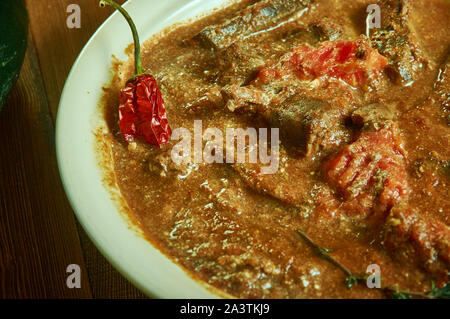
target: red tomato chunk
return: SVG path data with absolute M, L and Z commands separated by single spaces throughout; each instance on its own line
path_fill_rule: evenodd
M 377 77 L 387 65 L 387 59 L 378 53 L 378 51 L 371 48 L 367 41 L 363 39 L 352 41 L 347 41 L 325 42 L 318 48 L 313 48 L 309 46 L 300 46 L 295 48 L 283 58 L 282 64 L 262 69 L 259 73 L 256 82 L 265 84 L 277 78 L 280 78 L 287 74 L 294 73 L 299 79 L 314 79 L 319 77 L 326 76 L 342 80 L 353 86 L 360 86 L 367 82 L 371 77 Z
M 327 180 L 334 185 L 347 203 L 349 212 L 357 214 L 365 214 L 374 209 L 386 213 L 400 200 L 407 197 L 409 190 L 404 162 L 405 156 L 402 143 L 398 135 L 396 126 L 392 126 L 373 132 L 365 132 L 353 143 L 347 146 L 336 156 L 327 162 L 325 168 L 325 175 Z

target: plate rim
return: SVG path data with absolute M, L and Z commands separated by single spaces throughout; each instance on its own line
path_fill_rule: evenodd
M 108 262 L 123 276 L 137 288 L 142 292 L 151 298 L 167 298 L 180 297 L 176 294 L 166 295 L 158 292 L 142 282 L 136 279 L 128 269 L 110 253 L 109 249 L 103 246 L 95 235 L 89 224 L 86 220 L 84 214 L 80 213 L 79 203 L 74 199 L 65 167 L 64 160 L 61 150 L 63 141 L 62 140 L 63 131 L 62 124 L 62 112 L 64 103 L 68 94 L 69 84 L 72 80 L 83 58 L 96 38 L 114 18 L 120 14 L 115 10 L 95 31 L 83 47 L 74 62 L 67 77 L 59 100 L 55 128 L 55 147 L 57 163 L 59 173 L 64 191 L 76 218 L 91 241 Z M 228 297 L 225 292 L 215 287 L 209 285 L 200 279 L 195 277 L 185 269 L 182 265 L 177 263 L 164 253 L 157 248 L 147 239 L 144 240 L 178 268 L 182 270 L 188 277 L 210 294 L 209 298 L 217 298 Z M 221 4 L 209 10 L 202 10 L 200 15 L 196 14 L 186 20 L 196 19 L 199 16 L 209 13 L 233 3 L 234 0 L 220 0 Z M 131 4 L 138 0 L 127 0 L 122 6 L 127 9 Z M 185 7 L 198 0 L 192 0 L 184 3 Z M 162 28 L 152 35 L 156 35 L 166 28 Z M 115 205 L 118 214 L 121 215 L 120 208 Z M 126 224 L 125 217 L 120 216 Z M 149 37 L 146 37 L 142 42 L 147 41 Z M 136 233 L 136 231 L 129 229 L 130 232 Z M 107 61 L 110 67 L 111 61 Z M 183 298 L 189 298 L 192 296 L 186 296 Z M 185 19 L 180 21 L 183 23 Z

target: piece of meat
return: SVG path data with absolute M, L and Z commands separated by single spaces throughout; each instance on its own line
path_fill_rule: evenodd
M 346 128 L 344 118 L 349 108 L 347 104 L 334 103 L 321 100 L 318 96 L 314 97 L 303 94 L 298 94 L 278 105 L 273 104 L 268 107 L 255 104 L 251 108 L 245 109 L 254 112 L 270 126 L 280 129 L 281 145 L 279 155 L 279 166 L 274 174 L 261 174 L 261 166 L 267 166 L 260 163 L 249 163 L 233 164 L 232 167 L 249 187 L 261 193 L 266 194 L 295 207 L 305 214 L 309 214 L 312 204 L 307 202 L 307 194 L 314 188 L 314 181 L 311 177 L 310 157 L 319 156 L 337 149 L 339 145 L 350 140 L 351 132 Z M 262 102 L 257 95 L 253 97 L 253 101 Z
M 281 94 L 275 96 L 252 86 L 244 87 L 230 86 L 225 89 L 228 100 L 227 106 L 230 111 L 250 112 L 263 119 L 271 128 L 279 128 L 282 144 L 298 155 L 313 156 L 320 152 L 327 151 L 331 148 L 335 148 L 343 142 L 348 142 L 351 134 L 345 125 L 345 120 L 351 108 L 351 104 L 347 97 L 340 97 L 338 92 L 342 87 L 338 85 L 337 87 L 318 87 L 312 90 L 304 87 L 292 87 L 285 95 Z M 324 99 L 324 95 L 334 96 L 328 100 Z
M 324 174 L 327 181 L 336 188 L 343 199 L 343 206 L 349 215 L 365 217 L 373 214 L 382 219 L 396 203 L 407 197 L 410 191 L 408 185 L 405 164 L 406 153 L 397 126 L 392 123 L 376 131 L 364 131 L 355 142 L 347 146 L 338 154 L 327 161 L 324 167 Z
M 255 73 L 265 65 L 267 60 L 273 55 L 282 54 L 282 52 L 277 54 L 277 47 L 274 48 L 273 43 L 256 43 L 248 41 L 243 41 L 230 45 L 228 48 L 221 51 L 216 54 L 216 64 L 218 72 L 218 81 L 222 86 L 230 84 L 238 85 L 242 85 L 249 82 L 255 75 Z
M 342 27 L 336 23 L 332 21 L 327 17 L 325 17 L 309 26 L 309 30 L 314 33 L 315 37 L 316 37 L 318 42 L 329 41 L 335 41 L 339 39 L 343 33 Z
M 305 27 L 303 26 L 290 30 L 287 34 L 283 33 L 279 34 L 277 38 L 272 38 L 268 41 L 262 40 L 257 42 L 249 41 L 239 41 L 232 44 L 225 49 L 215 52 L 216 59 L 215 63 L 216 67 L 215 73 L 218 83 L 223 86 L 228 85 L 244 85 L 248 84 L 253 80 L 260 70 L 269 65 L 273 65 L 283 57 L 287 51 L 300 45 L 304 46 L 316 44 L 325 40 L 333 40 L 337 38 L 337 35 L 343 32 L 342 28 L 332 22 L 326 17 Z
M 282 58 L 280 62 L 275 65 L 264 68 L 259 72 L 253 83 L 257 85 L 266 85 L 275 80 L 293 75 L 302 80 L 313 80 L 320 77 L 328 77 L 342 80 L 355 87 L 359 87 L 365 84 L 371 80 L 377 79 L 387 64 L 387 60 L 375 50 L 371 48 L 366 38 L 363 37 L 354 41 L 345 41 L 323 42 L 319 47 L 315 48 L 308 46 L 300 46 L 293 49 Z
M 367 40 L 363 38 L 355 41 L 326 42 L 316 49 L 306 46 L 297 47 L 288 53 L 275 65 L 266 67 L 259 72 L 257 77 L 248 86 L 242 87 L 238 85 L 228 85 L 223 88 L 227 108 L 233 112 L 241 108 L 252 112 L 263 113 L 270 122 L 277 122 L 277 118 L 286 119 L 287 114 L 292 114 L 292 112 L 283 110 L 284 104 L 291 105 L 287 101 L 297 95 L 301 95 L 308 98 L 314 98 L 315 94 L 319 96 L 318 100 L 325 100 L 339 109 L 338 113 L 344 114 L 350 104 L 353 104 L 355 91 L 345 82 L 339 80 L 345 80 L 355 85 L 359 85 L 366 81 L 375 77 L 381 72 L 385 64 L 386 60 L 368 45 Z M 303 117 L 293 120 L 304 121 Z M 325 99 L 323 93 L 327 93 Z
M 331 90 L 336 91 L 341 90 L 340 95 L 344 92 L 352 95 L 347 88 L 336 83 L 332 85 L 326 81 L 322 81 L 318 79 L 314 81 L 307 80 L 303 81 L 298 79 L 295 75 L 291 74 L 283 78 L 275 79 L 266 84 L 257 83 L 253 80 L 249 85 L 243 86 L 236 84 L 225 85 L 222 90 L 223 95 L 226 103 L 226 107 L 232 112 L 242 108 L 242 109 L 253 112 L 262 112 L 276 105 L 282 104 L 286 100 L 297 94 L 304 92 L 318 91 L 319 90 L 327 91 Z
M 224 49 L 236 42 L 244 39 L 254 34 L 268 29 L 279 23 L 288 19 L 302 10 L 310 6 L 315 1 L 311 0 L 262 0 L 240 11 L 232 18 L 218 25 L 213 25 L 202 30 L 198 36 L 203 43 L 218 50 Z
M 327 79 L 323 78 L 312 80 L 300 80 L 294 75 L 279 79 L 275 79 L 269 83 L 264 85 L 250 84 L 246 86 L 234 85 L 227 85 L 222 88 L 222 92 L 227 109 L 232 112 L 238 111 L 263 112 L 271 108 L 275 108 L 298 95 L 300 95 L 321 100 L 325 100 L 338 105 L 345 104 L 352 104 L 357 105 L 360 103 L 361 97 L 358 92 L 344 82 L 334 79 Z
M 260 110 L 259 114 L 270 126 L 280 128 L 281 142 L 279 157 L 279 167 L 274 174 L 261 174 L 261 163 L 253 163 L 232 164 L 233 168 L 247 185 L 251 188 L 278 199 L 284 203 L 295 206 L 303 212 L 311 204 L 305 203 L 308 194 L 313 188 L 314 181 L 311 177 L 311 168 L 309 164 L 312 156 L 323 156 L 322 153 L 330 152 L 338 148 L 340 144 L 350 141 L 351 133 L 345 126 L 343 113 L 347 112 L 347 108 L 339 108 L 338 104 L 329 103 L 316 98 L 310 98 L 298 95 L 278 106 Z
M 387 123 L 391 123 L 396 116 L 395 111 L 395 107 L 392 105 L 384 103 L 376 103 L 363 106 L 359 108 L 352 113 L 351 117 L 353 124 L 362 129 L 367 130 L 378 130 L 385 126 Z
M 430 220 L 422 218 L 418 212 L 410 207 L 406 203 L 392 209 L 386 221 L 384 228 L 384 245 L 393 252 L 397 258 L 408 260 L 415 260 L 422 266 L 429 271 L 441 275 L 442 279 L 447 280 L 447 275 L 450 269 L 450 228 L 441 222 L 436 220 Z
M 412 84 L 417 78 L 424 67 L 428 64 L 428 60 L 419 45 L 417 38 L 413 29 L 413 23 L 410 14 L 411 7 L 410 0 L 383 0 L 378 3 L 381 9 L 382 20 L 381 23 L 381 28 L 374 30 L 370 37 L 373 48 L 377 49 L 382 55 L 388 58 L 389 62 L 388 73 L 392 79 L 401 84 L 406 86 Z
M 297 28 L 291 29 L 286 33 L 281 32 L 277 36 L 266 39 L 264 33 L 258 36 L 262 39 L 258 41 L 239 41 L 232 44 L 226 48 L 215 53 L 216 58 L 217 74 L 218 81 L 222 86 L 227 85 L 244 85 L 250 83 L 255 77 L 259 70 L 260 70 L 273 61 L 277 61 L 289 50 L 300 45 L 310 44 L 314 44 L 324 40 L 330 40 L 328 35 L 335 39 L 331 34 L 343 32 L 338 26 L 326 19 L 314 23 L 306 27 L 302 25 Z M 332 28 L 335 28 L 333 32 Z
M 253 189 L 278 199 L 284 203 L 294 206 L 302 211 L 311 206 L 311 203 L 306 203 L 308 193 L 313 189 L 314 180 L 312 179 L 310 162 L 312 157 L 319 156 L 337 149 L 342 143 L 347 142 L 351 139 L 351 133 L 345 126 L 345 115 L 349 109 L 348 105 L 337 100 L 333 103 L 322 100 L 318 97 L 308 96 L 311 92 L 296 95 L 280 104 L 267 107 L 254 104 L 252 111 L 256 113 L 270 126 L 280 128 L 281 142 L 279 157 L 279 167 L 274 174 L 261 174 L 261 163 L 245 163 L 232 165 L 233 168 L 247 185 Z M 323 94 L 328 92 L 320 90 Z
M 271 103 L 273 98 L 269 93 L 262 90 L 253 86 L 226 85 L 228 86 L 223 87 L 222 92 L 227 102 L 227 107 L 229 111 L 233 112 L 238 109 L 244 106 L 247 106 L 246 109 L 253 112 L 262 111 L 268 108 Z
M 349 138 L 349 133 L 344 124 L 344 114 L 348 108 L 329 105 L 331 104 L 322 100 L 298 96 L 294 96 L 293 98 L 285 102 L 279 107 L 270 109 L 263 113 L 271 127 L 280 128 L 281 138 L 285 145 L 292 147 L 304 154 L 311 155 L 338 145 Z
M 298 63 L 294 66 L 284 64 L 296 54 L 296 50 L 292 50 L 280 63 L 268 68 L 274 69 L 278 67 L 286 72 L 285 76 L 278 77 L 265 81 L 258 78 L 247 86 L 230 85 L 224 87 L 223 92 L 229 110 L 235 112 L 253 113 L 265 119 L 269 126 L 280 128 L 282 145 L 299 158 L 303 155 L 309 157 L 333 151 L 341 144 L 350 140 L 351 135 L 344 122 L 354 103 L 354 95 L 355 90 L 346 83 L 330 76 L 326 76 L 315 79 L 311 74 L 306 78 L 299 77 L 295 71 L 300 67 Z M 327 43 L 318 50 L 325 48 L 330 49 L 328 69 L 337 72 L 341 70 L 347 70 L 349 74 L 361 74 L 360 79 L 369 78 L 383 69 L 383 58 L 369 46 L 366 39 L 360 39 L 352 42 L 343 41 Z M 238 170 L 239 174 L 253 187 L 266 192 L 289 203 L 299 203 L 302 199 L 294 194 L 296 187 L 283 187 L 284 183 L 278 183 L 276 176 L 259 176 L 258 167 L 249 168 L 245 166 Z M 320 65 L 314 64 L 314 54 L 304 59 L 305 63 L 310 63 L 319 69 Z M 304 176 L 298 169 L 292 176 Z M 314 50 L 309 47 L 302 47 L 308 50 Z M 357 67 L 357 71 L 351 69 Z

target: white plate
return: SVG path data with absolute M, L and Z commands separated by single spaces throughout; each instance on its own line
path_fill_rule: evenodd
M 102 183 L 102 173 L 98 167 L 95 152 L 93 131 L 98 123 L 94 119 L 98 118 L 97 105 L 102 95 L 102 86 L 110 81 L 111 54 L 115 55 L 123 61 L 127 58 L 123 50 L 132 42 L 130 30 L 123 17 L 116 12 L 104 23 L 92 37 L 81 52 L 69 75 L 64 88 L 59 105 L 56 128 L 56 146 L 59 169 L 66 192 L 78 219 L 91 239 L 111 264 L 146 294 L 163 298 L 212 298 L 217 296 L 200 283 L 192 279 L 178 266 L 172 262 L 128 226 L 127 222 L 114 203 L 109 192 Z M 124 5 L 134 20 L 143 41 L 158 32 L 174 23 L 184 21 L 224 5 L 226 0 L 130 0 Z

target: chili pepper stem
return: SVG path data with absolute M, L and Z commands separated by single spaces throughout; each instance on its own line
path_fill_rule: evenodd
M 121 6 L 112 0 L 100 0 L 99 5 L 104 8 L 107 4 L 117 10 L 121 13 L 128 23 L 131 29 L 133 35 L 134 43 L 135 65 L 135 77 L 143 74 L 143 71 L 141 58 L 140 41 L 136 26 L 132 19 L 126 10 Z

